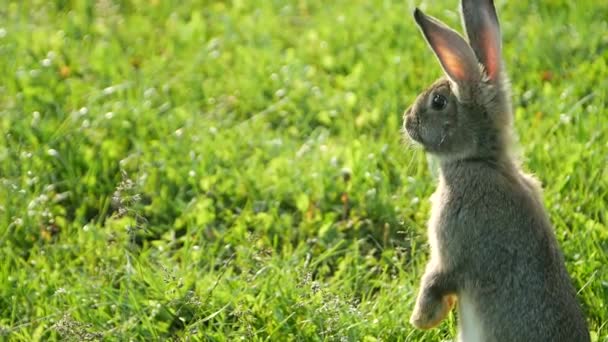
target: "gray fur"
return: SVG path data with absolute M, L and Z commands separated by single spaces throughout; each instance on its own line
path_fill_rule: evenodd
M 406 112 L 404 127 L 407 134 L 440 160 L 440 175 L 437 189 L 432 197 L 432 209 L 428 229 L 431 257 L 424 274 L 411 321 L 416 327 L 427 329 L 438 325 L 458 300 L 460 340 L 465 342 L 478 341 L 490 342 L 497 341 L 590 341 L 589 332 L 549 219 L 543 204 L 539 182 L 532 176 L 524 173 L 512 151 L 512 116 L 508 81 L 500 60 L 488 60 L 492 55 L 499 59 L 499 55 L 484 49 L 500 47 L 500 41 L 489 47 L 487 39 L 483 44 L 470 43 L 480 63 L 480 77 L 473 81 L 456 81 L 450 77 L 440 79 L 423 92 Z M 492 0 L 463 0 L 462 6 L 465 24 L 470 41 L 498 31 L 495 39 L 500 39 L 498 24 L 495 11 Z M 434 51 L 438 43 L 429 39 L 424 15 L 417 10 L 416 19 Z M 437 110 L 431 107 L 431 101 L 439 93 L 448 99 L 446 108 Z M 500 68 L 496 77 L 490 77 L 486 72 L 487 63 Z M 440 36 L 439 45 L 453 38 Z

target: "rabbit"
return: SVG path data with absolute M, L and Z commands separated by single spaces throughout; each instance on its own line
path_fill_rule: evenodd
M 455 306 L 458 313 L 458 340 L 463 342 L 524 341 L 590 341 L 589 331 L 542 199 L 540 183 L 533 176 L 523 172 L 513 147 L 515 143 L 508 81 L 501 56 L 501 34 L 493 0 L 461 0 L 461 14 L 469 42 L 445 24 L 415 8 L 414 18 L 445 74 L 421 94 L 404 114 L 404 131 L 412 140 L 437 159 L 440 167 L 437 188 L 431 198 L 432 207 L 428 227 L 430 258 L 423 275 L 410 322 L 415 328 L 428 329 L 437 326 Z

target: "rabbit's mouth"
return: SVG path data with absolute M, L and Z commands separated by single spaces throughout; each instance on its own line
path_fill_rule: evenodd
M 422 138 L 419 132 L 419 120 L 415 117 L 411 115 L 407 115 L 405 119 L 405 129 L 410 138 L 419 143 L 422 144 L 424 143 Z

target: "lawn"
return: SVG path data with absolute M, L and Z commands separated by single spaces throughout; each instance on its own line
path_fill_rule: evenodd
M 460 30 L 457 1 L 368 0 L 230 1 L 101 0 L 1 1 L 0 13 L 0 340 L 150 340 L 183 339 L 221 341 L 443 341 L 455 336 L 457 319 L 453 314 L 439 328 L 426 332 L 414 330 L 408 321 L 429 250 L 425 232 L 435 174 L 422 150 L 407 143 L 400 133 L 403 110 L 442 72 L 413 22 L 412 11 L 416 5 Z M 504 38 L 504 55 L 512 81 L 515 118 L 525 168 L 537 175 L 545 187 L 544 198 L 595 341 L 608 341 L 608 1 L 562 0 L 519 2 L 496 0 Z

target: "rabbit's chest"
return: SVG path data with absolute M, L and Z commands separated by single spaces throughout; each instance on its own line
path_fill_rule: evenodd
M 429 241 L 433 247 L 447 247 L 445 245 L 448 241 L 452 240 L 454 232 L 452 228 L 450 227 L 454 210 L 452 203 L 446 199 L 446 194 L 440 190 L 438 190 L 431 196 L 430 200 L 432 205 L 428 225 Z
M 482 327 L 482 322 L 479 316 L 478 310 L 476 309 L 472 300 L 464 293 L 459 295 L 458 302 L 459 324 L 459 342 L 481 342 L 485 340 Z

